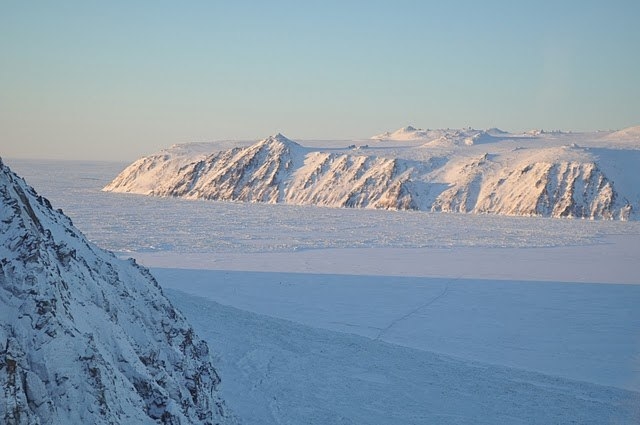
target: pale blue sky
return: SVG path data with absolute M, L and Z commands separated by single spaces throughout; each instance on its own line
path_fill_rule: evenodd
M 131 160 L 178 142 L 232 138 L 257 139 L 279 132 L 293 138 L 363 138 L 409 124 L 425 128 L 465 127 L 486 128 L 496 126 L 513 132 L 533 128 L 579 130 L 609 129 L 640 125 L 640 1 L 347 1 L 50 1 L 0 1 L 0 156 L 13 157 Z

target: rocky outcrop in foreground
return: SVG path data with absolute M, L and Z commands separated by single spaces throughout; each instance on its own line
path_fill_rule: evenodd
M 61 211 L 54 211 L 49 203 L 0 162 L 0 424 L 203 424 L 234 423 L 216 389 L 221 380 L 210 362 L 207 344 L 197 336 L 181 314 L 173 308 L 150 273 L 132 260 L 124 261 L 88 242 Z

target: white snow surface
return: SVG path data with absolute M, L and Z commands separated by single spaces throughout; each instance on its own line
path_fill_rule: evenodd
M 640 278 L 640 222 L 561 220 L 545 218 L 321 208 L 309 206 L 190 201 L 99 192 L 118 171 L 120 164 L 11 161 L 11 165 L 66 211 L 93 241 L 147 265 L 174 302 L 211 346 L 223 381 L 222 395 L 246 423 L 514 424 L 555 423 L 640 423 Z M 629 174 L 626 150 L 614 155 L 616 139 L 606 155 L 622 175 Z
M 522 134 L 511 134 L 498 129 L 420 130 L 409 126 L 392 133 L 375 136 L 364 146 L 358 141 L 309 141 L 297 143 L 278 133 L 248 146 L 238 141 L 238 147 L 229 149 L 229 142 L 211 143 L 207 155 L 206 144 L 179 145 L 135 161 L 103 188 L 107 191 L 200 199 L 382 209 L 458 212 L 526 216 L 568 217 L 627 220 L 635 217 L 640 208 L 640 145 L 637 128 L 605 133 L 530 132 Z
M 271 424 L 335 424 L 563 424 L 568 423 L 591 424 L 638 424 L 640 398 L 638 393 L 514 368 L 463 359 L 405 347 L 345 332 L 334 332 L 236 309 L 179 291 L 168 290 L 169 296 L 187 315 L 199 332 L 211 339 L 221 341 L 220 363 L 225 381 L 225 396 L 234 401 L 234 408 L 241 412 L 246 423 Z M 483 324 L 475 329 L 486 334 Z

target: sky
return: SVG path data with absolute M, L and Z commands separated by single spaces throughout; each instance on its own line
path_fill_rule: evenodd
M 257 140 L 278 132 L 294 139 L 360 139 L 408 125 L 424 128 L 498 127 L 512 132 L 533 129 L 587 131 L 618 129 L 640 124 L 640 1 L 541 0 L 537 1 L 379 1 L 375 0 L 271 1 L 24 1 L 0 0 L 0 157 L 129 161 L 181 142 L 229 139 Z

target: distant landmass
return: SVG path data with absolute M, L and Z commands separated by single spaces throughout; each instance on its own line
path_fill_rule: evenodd
M 105 191 L 183 198 L 341 207 L 534 216 L 619 220 L 637 219 L 640 201 L 640 126 L 613 132 L 584 133 L 536 130 L 515 134 L 495 128 L 486 130 L 466 129 L 423 130 L 408 126 L 398 130 L 377 135 L 365 141 L 313 141 L 297 143 L 279 133 L 249 145 L 238 143 L 238 147 L 218 149 L 216 143 L 181 144 L 135 161 L 105 187 Z

